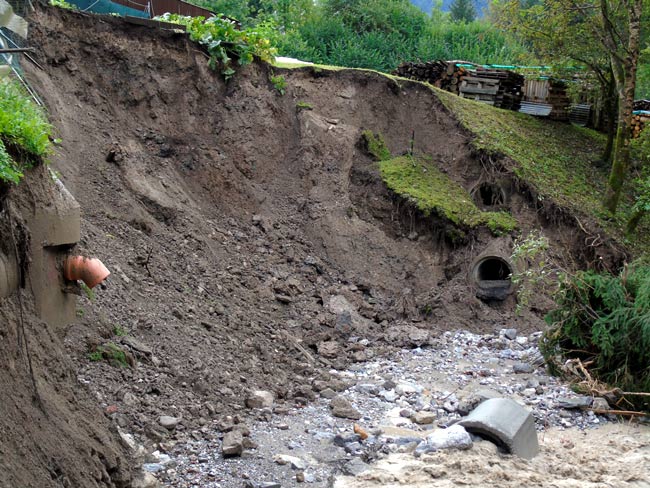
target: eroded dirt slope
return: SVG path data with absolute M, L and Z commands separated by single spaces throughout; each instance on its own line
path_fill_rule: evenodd
M 121 445 L 115 429 L 97 406 L 93 394 L 77 382 L 76 369 L 61 339 L 52 328 L 37 318 L 29 285 L 19 293 L 7 298 L 0 298 L 0 488 L 34 488 L 67 487 L 91 488 L 104 487 L 122 488 L 130 485 L 131 476 L 127 450 Z M 0 256 L 23 255 L 29 235 L 18 209 L 34 204 L 38 198 L 53 198 L 54 192 L 48 190 L 53 184 L 47 170 L 41 166 L 31 171 L 19 187 L 7 192 L 0 189 Z
M 315 69 L 276 72 L 288 81 L 284 96 L 270 82 L 271 68 L 257 63 L 241 69 L 227 85 L 207 67 L 205 54 L 181 34 L 135 26 L 114 18 L 102 18 L 52 9 L 38 10 L 32 15 L 31 39 L 44 70 L 26 65 L 27 76 L 45 101 L 61 142 L 52 164 L 82 207 L 82 245 L 114 272 L 94 302 L 80 301 L 79 322 L 66 336 L 67 345 L 78 362 L 80 380 L 90 385 L 104 407 L 117 406 L 113 421 L 144 438 L 162 440 L 170 434 L 158 425 L 159 414 L 184 418 L 177 431 L 196 429 L 222 414 L 241 410 L 247 389 L 270 389 L 281 399 L 303 401 L 313 396 L 312 380 L 328 377 L 327 369 L 374 356 L 388 346 L 426 345 L 432 334 L 447 329 L 491 330 L 507 325 L 530 331 L 542 323 L 533 315 L 518 319 L 511 302 L 493 308 L 477 299 L 467 284 L 468 265 L 491 243 L 508 250 L 512 238 L 492 239 L 487 230 L 477 232 L 464 246 L 451 247 L 438 224 L 412 214 L 381 185 L 375 164 L 359 148 L 360 135 L 365 128 L 382 134 L 393 154 L 405 153 L 415 130 L 415 152 L 430 155 L 449 175 L 469 189 L 486 176 L 482 165 L 469 153 L 466 136 L 429 90 L 419 84 L 393 81 L 377 74 L 356 71 L 328 72 Z M 137 367 L 122 368 L 88 360 L 88 352 L 110 340 L 136 359 Z M 509 208 L 524 228 L 542 224 L 523 198 L 514 194 Z

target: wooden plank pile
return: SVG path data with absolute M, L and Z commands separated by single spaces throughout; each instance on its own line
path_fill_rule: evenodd
M 494 69 L 477 68 L 468 76 L 464 77 L 460 89 L 460 95 L 465 98 L 469 98 L 502 108 L 516 111 L 520 110 L 523 94 L 524 76 L 511 71 Z
M 565 121 L 569 120 L 571 102 L 567 92 L 567 87 L 565 83 L 557 80 L 549 80 L 548 87 L 548 95 L 546 103 L 552 106 L 552 109 L 549 118 L 554 120 Z
M 427 82 L 435 86 L 463 97 L 475 100 L 501 108 L 513 110 L 519 110 L 523 94 L 524 77 L 511 71 L 494 69 L 479 68 L 470 70 L 451 62 L 437 60 L 424 63 L 403 63 L 392 73 L 396 75 Z

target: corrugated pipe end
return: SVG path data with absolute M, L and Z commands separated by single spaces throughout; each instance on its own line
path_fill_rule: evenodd
M 89 258 L 82 256 L 68 256 L 64 263 L 64 276 L 66 280 L 73 281 L 80 280 L 84 282 L 89 288 L 93 288 L 105 280 L 110 274 L 110 272 L 99 259 L 93 258 Z

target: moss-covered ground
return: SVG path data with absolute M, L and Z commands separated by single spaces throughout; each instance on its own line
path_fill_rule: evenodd
M 484 212 L 477 208 L 468 192 L 461 186 L 439 170 L 435 164 L 425 158 L 419 158 L 408 156 L 402 156 L 396 158 L 380 161 L 379 164 L 382 177 L 386 184 L 393 192 L 410 201 L 427 216 L 436 215 L 445 218 L 460 228 L 471 229 L 485 224 L 496 235 L 512 232 L 517 226 L 516 220 L 509 214 L 504 212 Z
M 628 239 L 624 238 L 624 230 L 633 202 L 632 188 L 629 184 L 616 216 L 612 216 L 604 210 L 602 203 L 607 187 L 608 167 L 603 167 L 599 160 L 606 141 L 605 135 L 598 132 L 564 123 L 540 119 L 513 111 L 503 110 L 461 98 L 445 91 L 432 88 L 438 97 L 468 131 L 474 135 L 473 145 L 478 149 L 508 157 L 501 160 L 521 179 L 533 188 L 541 200 L 549 200 L 580 217 L 592 218 L 615 239 L 626 244 L 637 254 L 650 251 L 650 244 L 647 239 L 650 229 L 647 224 L 639 228 L 638 232 Z

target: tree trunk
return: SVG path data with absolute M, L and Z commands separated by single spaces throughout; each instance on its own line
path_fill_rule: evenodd
M 608 84 L 604 110 L 606 114 L 607 129 L 607 140 L 605 148 L 603 152 L 602 159 L 603 163 L 609 164 L 611 161 L 616 133 L 616 122 L 618 105 L 617 101 L 615 83 L 612 76 L 612 80 Z
M 632 216 L 629 220 L 626 227 L 626 235 L 629 236 L 635 231 L 640 221 L 645 214 L 645 211 L 641 210 L 636 210 Z
M 616 44 L 617 39 L 613 27 L 612 21 L 609 17 L 609 9 L 605 0 L 601 0 L 603 19 L 607 36 L 606 45 L 610 51 L 619 100 L 619 113 L 612 165 L 609 180 L 609 186 L 604 204 L 605 208 L 614 214 L 619 204 L 622 189 L 630 162 L 630 156 L 631 124 L 636 83 L 636 73 L 640 47 L 640 22 L 643 0 L 627 0 L 629 23 L 627 45 L 622 56 Z

